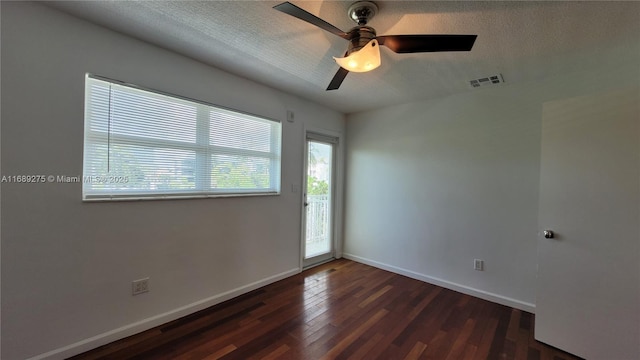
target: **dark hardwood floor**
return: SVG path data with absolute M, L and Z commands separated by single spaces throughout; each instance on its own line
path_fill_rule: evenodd
M 104 346 L 72 358 L 76 360 L 99 359 L 381 359 L 579 359 L 574 356 L 536 341 L 533 337 L 534 318 L 531 314 L 351 261 L 342 259 L 322 265 L 215 306 L 128 338 Z

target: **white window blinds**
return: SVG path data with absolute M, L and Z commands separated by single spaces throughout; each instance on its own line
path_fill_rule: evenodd
M 278 194 L 280 190 L 281 146 L 281 124 L 275 121 L 226 109 L 184 98 L 160 93 L 90 75 L 86 77 L 83 200 L 151 198 L 200 197 L 260 194 Z

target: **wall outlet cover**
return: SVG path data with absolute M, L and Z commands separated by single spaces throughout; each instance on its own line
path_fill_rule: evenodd
M 149 291 L 149 278 L 144 278 L 142 279 L 134 280 L 132 283 L 132 295 L 138 295 Z
M 478 271 L 483 271 L 484 269 L 484 261 L 479 259 L 474 259 L 474 269 Z

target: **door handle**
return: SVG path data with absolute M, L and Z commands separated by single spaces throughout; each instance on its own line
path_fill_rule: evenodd
M 544 237 L 548 239 L 553 239 L 554 237 L 554 232 L 551 230 L 544 230 L 543 233 Z
M 305 207 L 309 205 L 307 202 L 304 202 L 304 205 Z

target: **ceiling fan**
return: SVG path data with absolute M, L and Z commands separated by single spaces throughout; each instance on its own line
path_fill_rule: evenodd
M 377 36 L 375 29 L 365 25 L 378 13 L 378 8 L 375 3 L 367 1 L 359 1 L 352 4 L 348 10 L 348 16 L 358 24 L 346 33 L 329 23 L 289 2 L 285 2 L 275 6 L 274 9 L 295 17 L 311 24 L 349 41 L 348 49 L 342 58 L 333 57 L 340 67 L 328 86 L 326 90 L 337 90 L 349 72 L 368 72 L 380 66 L 380 58 L 379 45 L 383 45 L 397 53 L 441 52 L 448 51 L 470 51 L 478 35 L 387 35 Z

